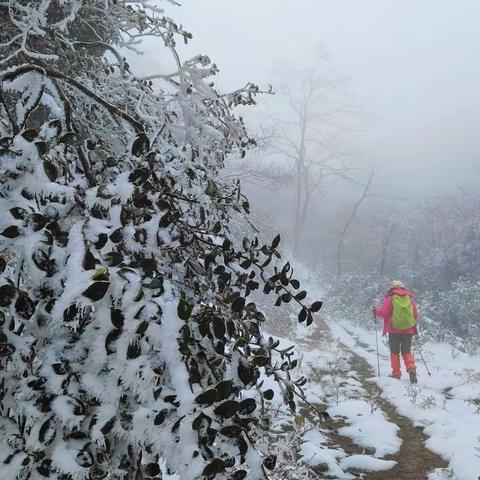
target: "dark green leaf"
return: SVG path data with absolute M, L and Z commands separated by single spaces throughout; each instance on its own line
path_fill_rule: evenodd
M 92 301 L 95 302 L 100 300 L 104 297 L 108 290 L 110 283 L 108 282 L 95 282 L 86 289 L 82 294 L 84 296 L 88 298 Z
M 182 297 L 179 301 L 177 308 L 177 314 L 180 319 L 186 321 L 190 318 L 193 308 L 193 306 L 188 302 L 184 299 Z
M 157 462 L 152 462 L 148 464 L 147 464 L 145 468 L 145 473 L 150 477 L 155 477 L 160 478 L 162 477 L 157 477 L 161 472 L 159 463 Z
M 91 270 L 95 269 L 96 263 L 95 258 L 89 249 L 87 249 L 85 253 L 83 261 L 83 265 L 82 265 L 84 270 Z
M 136 334 L 141 335 L 142 335 L 145 333 L 149 326 L 149 322 L 145 320 L 140 323 L 136 330 Z
M 60 363 L 54 363 L 53 365 L 52 363 L 52 368 L 57 375 L 64 375 L 68 372 L 67 371 L 64 364 Z
M 247 471 L 245 470 L 237 470 L 231 475 L 230 479 L 233 480 L 243 480 L 245 479 L 247 475 Z
M 234 312 L 239 312 L 244 308 L 246 300 L 244 297 L 239 296 L 235 298 L 232 303 L 231 308 Z
M 200 404 L 209 406 L 216 402 L 218 399 L 218 391 L 215 389 L 210 389 L 205 391 L 199 395 L 195 398 L 195 401 Z
M 310 310 L 313 314 L 314 313 L 318 312 L 321 308 L 323 304 L 324 303 L 320 301 L 316 301 L 318 302 L 315 302 L 311 305 Z
M 232 380 L 227 380 L 229 381 L 224 381 L 217 384 L 216 389 L 218 393 L 218 401 L 221 401 L 229 397 L 233 392 L 233 384 Z
M 123 230 L 122 228 L 118 228 L 111 234 L 109 238 L 114 243 L 118 243 L 122 240 L 123 236 Z
M 20 234 L 20 232 L 17 226 L 16 225 L 12 225 L 3 230 L 0 234 L 1 235 L 7 238 L 13 239 L 14 238 L 18 237 Z
M 240 264 L 241 267 L 246 270 L 246 269 L 250 268 L 250 267 L 252 264 L 251 260 L 247 259 L 243 261 Z
M 34 143 L 37 149 L 38 153 L 41 157 L 46 154 L 48 147 L 46 143 L 42 141 L 38 141 Z
M 5 284 L 0 287 L 0 306 L 3 307 L 8 307 L 11 303 L 16 294 L 16 289 L 13 285 L 9 284 Z
M 123 259 L 123 255 L 119 252 L 112 251 L 112 252 L 107 253 L 104 258 L 108 265 L 113 267 L 117 266 L 122 263 Z
M 13 344 L 3 343 L 1 344 L 0 345 L 0 357 L 6 357 L 12 355 L 15 351 L 16 350 Z
M 307 293 L 304 289 L 303 291 L 301 291 L 295 295 L 296 300 L 301 301 L 305 299 L 307 295 Z
M 51 444 L 54 440 L 56 435 L 56 426 L 53 416 L 45 421 L 42 425 L 39 430 L 39 440 L 43 445 L 47 446 Z
M 47 176 L 51 182 L 55 182 L 58 177 L 58 170 L 56 166 L 51 162 L 47 160 L 44 160 L 43 165 L 44 171 Z
M 246 441 L 242 436 L 237 439 L 237 443 L 239 450 L 240 455 L 244 456 L 247 452 L 249 447 Z
M 225 418 L 230 418 L 235 415 L 238 409 L 239 403 L 233 400 L 227 400 L 215 408 L 214 413 L 219 416 Z
M 214 225 L 212 229 L 212 230 L 214 234 L 218 234 L 221 230 L 221 224 L 218 220 Z
M 225 323 L 223 319 L 219 317 L 214 317 L 212 320 L 213 325 L 213 329 L 215 337 L 219 339 L 223 339 L 225 335 L 226 331 Z
M 151 258 L 145 258 L 145 259 L 141 261 L 140 265 L 145 274 L 149 276 L 152 276 L 154 272 L 155 272 L 157 267 L 157 263 L 155 259 Z
M 139 186 L 146 182 L 145 181 L 148 177 L 148 170 L 143 168 L 138 168 L 133 171 L 129 176 L 129 181 L 133 183 L 134 185 Z
M 170 224 L 172 221 L 172 215 L 170 211 L 167 211 L 161 218 L 159 221 L 159 227 L 161 228 L 165 228 L 170 225 Z
M 213 420 L 202 412 L 193 420 L 192 425 L 192 429 L 194 430 L 198 430 L 203 427 L 208 426 L 209 428 Z
M 274 391 L 271 389 L 269 389 L 263 392 L 263 397 L 267 400 L 272 400 L 274 396 Z
M 112 348 L 112 343 L 114 342 L 121 336 L 122 332 L 120 329 L 114 329 L 110 331 L 105 340 L 105 347 L 107 355 L 109 355 L 115 352 L 114 348 Z
M 43 229 L 47 224 L 51 223 L 49 218 L 47 216 L 37 213 L 33 213 L 30 217 L 31 224 L 34 231 L 39 231 Z
M 28 214 L 28 212 L 24 209 L 19 207 L 15 207 L 15 208 L 10 209 L 10 213 L 14 218 L 18 220 L 22 220 L 26 218 Z
M 114 425 L 116 418 L 117 417 L 113 417 L 105 423 L 101 428 L 100 430 L 103 435 L 107 435 L 112 429 Z
M 260 367 L 264 366 L 268 364 L 270 360 L 269 357 L 263 356 L 255 356 L 252 360 L 252 364 Z
M 267 469 L 272 470 L 275 468 L 277 457 L 276 455 L 270 455 L 264 459 L 263 464 Z
M 18 315 L 27 320 L 29 320 L 33 315 L 35 311 L 35 306 L 34 302 L 30 299 L 26 293 L 21 292 L 17 299 L 15 303 L 15 309 Z
M 204 469 L 202 473 L 203 476 L 208 477 L 215 476 L 216 474 L 223 473 L 225 470 L 225 462 L 219 458 L 215 458 L 214 460 L 207 465 Z
M 238 407 L 238 412 L 243 415 L 250 415 L 257 407 L 256 401 L 252 398 L 248 398 L 242 401 L 241 401 Z
M 38 131 L 34 129 L 28 129 L 24 131 L 21 134 L 23 138 L 25 138 L 28 142 L 32 142 L 38 135 Z
M 157 426 L 163 424 L 165 420 L 168 413 L 168 411 L 167 409 L 163 409 L 155 416 L 154 423 Z
M 237 425 L 232 425 L 224 427 L 220 430 L 221 434 L 229 438 L 235 438 L 241 435 L 242 431 L 241 427 Z
M 150 147 L 149 140 L 146 134 L 142 132 L 138 134 L 138 135 L 133 143 L 132 148 L 132 154 L 137 157 L 139 157 L 144 154 L 145 154 L 149 151 Z
M 108 240 L 108 238 L 107 234 L 103 233 L 99 234 L 97 242 L 95 244 L 95 248 L 98 250 L 102 249 L 104 247 Z
M 298 289 L 300 286 L 300 282 L 296 279 L 292 279 L 291 281 L 290 279 L 290 284 L 294 289 Z
M 78 308 L 76 304 L 72 304 L 64 310 L 63 315 L 63 321 L 67 323 L 73 321 L 76 317 L 78 313 Z
M 254 379 L 255 371 L 253 367 L 249 365 L 244 362 L 240 362 L 237 368 L 237 373 L 241 381 L 246 385 L 253 383 Z
M 130 343 L 128 347 L 127 348 L 127 359 L 129 360 L 137 358 L 141 355 L 141 348 L 139 344 L 140 343 L 133 341 L 135 342 Z
M 272 249 L 276 249 L 279 246 L 281 238 L 279 234 L 273 240 L 271 245 Z
M 292 297 L 290 293 L 287 293 L 283 294 L 281 298 L 284 303 L 288 303 L 290 302 Z

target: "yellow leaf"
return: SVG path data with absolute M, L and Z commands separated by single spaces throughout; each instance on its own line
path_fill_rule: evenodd
M 295 423 L 298 427 L 302 427 L 304 425 L 305 421 L 304 417 L 301 415 L 296 415 L 295 418 Z
M 108 271 L 108 269 L 107 268 L 102 266 L 94 270 L 91 275 L 91 278 L 94 280 L 101 276 L 106 274 Z

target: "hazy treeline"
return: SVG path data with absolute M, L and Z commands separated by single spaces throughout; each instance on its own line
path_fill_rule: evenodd
M 298 260 L 309 266 L 328 288 L 327 308 L 331 304 L 341 314 L 362 319 L 369 315 L 371 307 L 380 300 L 390 280 L 400 278 L 414 290 L 419 299 L 422 313 L 462 336 L 472 336 L 479 323 L 480 311 L 480 192 L 476 190 L 459 190 L 449 195 L 413 201 L 395 200 L 373 193 L 367 196 L 354 217 L 345 236 L 340 259 L 342 272 L 338 276 L 337 253 L 338 245 L 343 227 L 352 215 L 355 199 L 345 200 L 338 203 L 319 200 L 312 210 L 301 235 L 301 246 Z M 288 239 L 288 214 L 284 217 L 277 217 L 280 229 L 284 229 Z M 374 186 L 372 191 L 378 191 L 378 186 Z
M 423 313 L 444 326 L 452 327 L 457 334 L 468 337 L 478 322 L 478 307 L 480 252 L 480 189 L 452 185 L 449 190 L 441 186 L 446 177 L 441 169 L 432 170 L 424 181 L 425 187 L 412 195 L 412 186 L 422 183 L 422 173 L 408 169 L 409 159 L 400 165 L 387 159 L 379 166 L 362 151 L 362 137 L 370 121 L 347 92 L 352 87 L 335 72 L 331 60 L 326 56 L 318 55 L 312 66 L 304 70 L 284 69 L 272 78 L 274 95 L 265 95 L 260 99 L 264 112 L 257 133 L 258 148 L 242 160 L 228 164 L 225 175 L 241 178 L 244 190 L 249 194 L 260 232 L 265 238 L 280 232 L 296 259 L 309 268 L 328 290 L 326 305 L 345 306 L 341 313 L 356 317 L 363 317 L 381 297 L 392 279 L 403 279 L 419 298 Z M 470 183 L 478 172 L 472 171 Z

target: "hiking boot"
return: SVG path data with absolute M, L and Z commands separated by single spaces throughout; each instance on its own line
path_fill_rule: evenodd
M 417 379 L 416 368 L 413 368 L 408 371 L 410 379 L 410 383 L 413 384 L 417 384 Z

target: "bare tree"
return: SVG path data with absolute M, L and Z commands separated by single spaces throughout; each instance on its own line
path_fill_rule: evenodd
M 302 231 L 309 213 L 313 197 L 320 192 L 329 178 L 349 178 L 352 172 L 351 157 L 342 145 L 346 127 L 340 122 L 351 110 L 342 105 L 341 96 L 340 81 L 332 76 L 329 58 L 319 56 L 311 68 L 302 71 L 291 69 L 281 72 L 282 82 L 278 84 L 277 95 L 282 101 L 277 101 L 275 111 L 269 110 L 269 115 L 274 125 L 275 130 L 270 147 L 270 152 L 275 154 L 278 162 L 288 166 L 291 175 L 290 184 L 294 191 L 293 251 L 297 255 Z
M 274 191 L 288 186 L 291 182 L 291 173 L 286 165 L 280 165 L 272 160 L 268 164 L 265 160 L 274 141 L 274 132 L 271 126 L 266 126 L 262 125 L 257 129 L 255 141 L 255 149 L 247 152 L 243 157 L 241 154 L 237 160 L 228 164 L 221 172 L 221 178 L 228 181 L 234 181 L 239 180 L 243 183 L 247 183 L 260 188 L 268 189 Z

